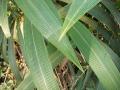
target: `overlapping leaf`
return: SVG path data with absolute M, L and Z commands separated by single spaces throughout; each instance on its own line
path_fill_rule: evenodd
M 98 9 L 101 7 L 97 6 L 95 7 L 88 12 L 90 14 L 94 16 L 96 17 L 94 18 L 98 18 L 96 19 L 103 23 L 111 30 L 113 29 L 114 32 L 114 30 L 116 25 L 115 24 L 115 23 L 110 16 L 108 12 L 107 15 L 104 11 L 104 9 L 100 9 L 102 10 Z M 108 41 L 109 41 L 112 35 L 112 32 L 107 32 L 109 31 L 105 29 L 107 28 L 105 28 L 100 24 L 94 20 L 89 17 L 85 16 L 84 16 L 80 18 L 80 20 L 88 25 L 90 29 L 91 28 L 93 30 L 95 30 L 99 33 L 103 35 L 104 38 Z M 66 15 L 68 11 L 69 7 L 69 5 L 67 5 L 59 9 L 59 13 L 62 18 L 64 18 Z M 100 14 L 97 14 L 98 13 Z M 116 33 L 116 30 L 115 31 Z
M 116 24 L 108 11 L 105 11 L 105 8 L 103 6 L 99 5 L 96 6 L 88 12 L 88 13 L 94 17 L 98 20 L 103 24 L 107 26 L 109 30 L 115 33 L 117 33 L 119 31 Z
M 119 71 L 120 71 L 120 58 L 111 48 L 106 45 L 107 44 L 102 43 L 107 52 L 110 54 L 111 58 L 115 64 Z
M 112 60 L 111 57 L 104 47 L 103 47 L 87 29 L 84 25 L 79 22 L 72 28 L 72 29 L 69 33 L 72 39 L 82 53 L 92 69 L 95 73 L 102 84 L 105 88 L 105 89 L 110 90 L 118 90 L 120 87 L 120 74 L 118 70 Z
M 17 66 L 16 59 L 14 46 L 14 42 L 12 38 L 9 38 L 8 43 L 8 55 L 7 59 L 10 65 L 12 71 L 15 76 L 16 80 L 17 80 L 17 84 L 19 84 L 22 80 L 22 78 L 20 74 L 19 70 Z M 5 45 L 5 47 L 6 47 L 6 46 Z
M 67 32 L 79 19 L 80 18 L 87 12 L 100 2 L 102 0 L 73 0 L 67 15 L 64 22 L 62 29 L 61 35 L 59 39 L 60 41 L 62 38 Z
M 118 11 L 115 5 L 115 3 L 114 3 L 110 0 L 102 0 L 102 2 L 107 8 L 109 10 L 113 16 L 118 25 L 120 26 L 120 14 L 119 9 Z
M 11 36 L 8 23 L 7 10 L 7 0 L 0 0 L 0 26 L 1 26 L 4 33 L 7 38 Z
M 17 4 L 23 11 L 26 16 L 37 29 L 39 31 L 40 31 L 43 36 L 50 42 L 59 50 L 71 61 L 80 69 L 83 71 L 75 54 L 69 42 L 67 37 L 63 37 L 65 38 L 59 42 L 58 40 L 60 36 L 61 22 L 61 21 L 58 16 L 56 12 L 57 12 L 54 7 L 54 6 L 51 2 L 50 0 L 34 0 L 34 2 L 31 0 L 27 1 L 29 0 L 15 0 Z
M 59 90 L 59 87 L 55 78 L 52 68 L 52 66 L 49 59 L 48 60 L 48 55 L 46 47 L 42 36 L 33 26 L 27 19 L 25 19 L 24 30 L 24 38 L 25 48 L 25 52 L 27 56 L 24 57 L 27 57 L 27 60 L 31 75 L 34 83 L 38 90 Z
M 14 90 L 34 90 L 35 88 L 35 86 L 32 80 L 30 79 L 32 78 L 30 74 L 20 83 L 20 85 Z

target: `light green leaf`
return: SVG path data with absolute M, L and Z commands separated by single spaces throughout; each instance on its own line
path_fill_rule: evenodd
M 19 70 L 17 66 L 16 59 L 14 46 L 14 42 L 12 38 L 9 38 L 8 43 L 8 55 L 7 59 L 10 65 L 12 71 L 15 76 L 17 82 L 17 86 L 22 80 L 22 78 L 20 74 Z
M 103 86 L 99 81 L 96 89 L 99 90 L 105 90 Z
M 106 89 L 107 90 L 118 90 L 120 87 L 120 74 L 118 70 L 112 60 L 111 57 L 104 47 L 100 44 L 97 40 L 87 29 L 84 25 L 79 22 L 75 24 L 75 25 L 69 33 L 69 34 L 74 42 L 82 53 L 92 69 L 100 81 Z
M 62 25 L 61 21 L 56 13 L 57 11 L 53 8 L 51 8 L 55 6 L 52 4 L 50 0 L 34 0 L 34 2 L 31 0 L 27 1 L 29 0 L 15 0 L 17 4 L 23 11 L 26 16 L 36 28 L 39 32 L 40 31 L 43 36 L 59 50 L 72 62 L 82 71 L 83 71 L 82 67 L 81 67 L 79 62 L 74 52 L 74 50 L 73 50 L 67 37 L 64 37 L 64 39 L 60 41 L 58 41 L 59 37 L 60 37 L 60 33 L 61 25 Z M 49 5 L 50 4 L 52 5 Z
M 30 79 L 32 78 L 30 74 L 20 83 L 20 85 L 14 90 L 34 90 L 35 88 L 35 86 L 32 80 Z
M 90 14 L 94 16 L 98 20 L 106 25 L 111 31 L 116 32 L 116 30 L 114 30 L 116 25 L 115 24 L 115 23 L 110 16 L 108 12 L 105 12 L 104 8 L 103 7 L 99 7 L 99 5 L 96 6 L 87 13 Z M 108 41 L 109 41 L 112 35 L 112 32 L 107 32 L 109 31 L 105 29 L 107 28 L 104 28 L 101 24 L 100 25 L 98 21 L 97 23 L 94 19 L 91 19 L 91 18 L 84 15 L 84 16 L 80 18 L 80 20 L 88 25 L 90 29 L 91 27 L 92 30 L 96 30 L 98 34 L 99 33 L 102 34 L 104 38 Z M 70 5 L 67 5 L 59 9 L 59 13 L 62 18 L 64 18 L 66 15 L 68 11 Z
M 7 9 L 7 2 L 9 1 L 5 0 L 0 0 L 0 26 L 1 26 L 4 33 L 6 37 L 7 38 L 11 36 L 9 27 L 8 22 Z
M 50 44 L 48 44 L 47 48 L 49 56 L 50 61 L 52 65 L 53 69 L 55 69 L 55 67 L 61 63 L 64 59 L 65 56 L 52 45 Z
M 64 22 L 62 29 L 60 38 L 58 39 L 61 40 L 62 38 L 73 25 L 87 12 L 100 2 L 102 0 L 73 0 L 67 15 Z
M 66 3 L 71 3 L 73 1 L 71 0 L 59 0 Z
M 59 87 L 55 78 L 55 76 L 53 72 L 52 66 L 49 59 L 48 60 L 48 55 L 47 50 L 45 45 L 44 40 L 42 36 L 33 26 L 27 19 L 25 19 L 24 30 L 24 36 L 25 48 L 26 52 L 25 50 L 27 56 L 26 56 L 27 58 L 28 66 L 30 70 L 31 75 L 34 83 L 38 90 L 59 90 Z
M 98 22 L 93 19 L 91 19 L 91 18 L 84 15 L 84 16 L 80 18 L 81 21 L 88 25 L 90 29 L 95 30 L 96 30 L 98 34 L 102 34 L 105 40 L 107 40 L 109 43 L 110 38 L 111 38 L 113 33 L 109 31 L 105 28 L 102 26 L 104 25 L 102 25 Z M 97 8 L 94 8 L 88 12 L 90 15 L 90 11 L 94 17 L 94 15 L 94 13 L 96 17 L 94 18 L 96 18 L 101 21 L 104 21 L 102 23 L 106 22 L 104 23 L 108 25 L 105 26 L 108 26 L 110 29 L 111 30 L 113 29 L 113 32 L 114 30 L 116 33 L 116 29 L 115 31 L 113 28 L 115 28 L 114 24 L 115 26 L 115 22 L 112 20 L 108 20 L 113 18 L 108 18 L 110 17 L 109 13 L 108 15 L 105 15 L 105 18 L 103 14 L 105 13 L 100 12 L 102 11 L 97 9 Z M 68 11 L 69 7 L 69 5 L 67 5 L 59 9 L 59 13 L 62 18 L 64 18 L 66 15 Z M 114 27 L 112 28 L 111 28 L 112 25 Z M 99 12 L 99 14 L 96 13 Z M 98 7 L 98 5 L 96 6 Z M 103 10 L 104 12 L 104 9 Z

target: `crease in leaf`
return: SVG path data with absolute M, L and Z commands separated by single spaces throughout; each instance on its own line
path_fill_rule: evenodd
M 36 87 L 40 90 L 59 90 L 59 87 L 54 75 L 52 68 L 52 66 L 48 58 L 48 55 L 47 50 L 45 45 L 44 40 L 42 36 L 29 21 L 28 19 L 25 19 L 24 30 L 24 38 L 26 54 L 25 54 L 27 58 L 28 65 L 31 73 L 31 75 L 33 79 L 33 81 Z
M 32 78 L 30 74 L 20 83 L 20 85 L 14 90 L 34 90 L 35 88 L 35 86 L 32 80 L 30 79 Z
M 60 41 L 65 35 L 74 24 L 87 12 L 100 2 L 102 0 L 73 0 L 69 10 L 68 9 L 68 13 L 63 24 L 63 26 L 61 30 L 61 34 L 59 40 Z
M 7 0 L 0 0 L 0 24 L 4 33 L 7 39 L 8 38 L 11 36 L 9 27 L 8 22 L 7 9 Z
M 21 76 L 19 70 L 17 66 L 15 54 L 14 43 L 13 38 L 9 38 L 8 43 L 8 57 L 7 58 L 9 63 L 14 75 L 15 75 L 16 81 L 17 81 L 17 85 L 21 82 L 23 78 Z
M 104 7 L 108 7 L 106 8 L 110 11 L 114 18 L 116 22 L 119 26 L 120 28 L 120 14 L 119 9 L 118 11 L 114 2 L 110 0 L 102 0 L 102 3 L 106 6 Z
M 96 75 L 100 81 L 104 86 L 107 90 L 118 90 L 120 87 L 120 74 L 117 68 L 113 62 L 111 57 L 109 53 L 106 50 L 97 40 L 87 29 L 86 27 L 79 22 L 77 23 L 76 23 L 74 27 L 72 29 L 69 34 L 72 39 L 82 53 L 85 57 L 85 58 Z M 78 38 L 80 39 L 77 39 Z
M 120 30 L 116 27 L 116 23 L 115 22 L 108 11 L 105 11 L 105 8 L 102 6 L 96 5 L 98 6 L 96 6 L 92 9 L 89 11 L 88 10 L 88 14 L 92 15 L 93 16 L 102 23 L 106 25 L 108 27 L 109 31 L 116 33 L 118 33 L 116 32 Z
M 15 1 L 17 4 L 23 11 L 25 15 L 31 22 L 42 35 L 54 46 L 65 55 L 68 59 L 69 60 L 73 63 L 82 71 L 83 71 L 82 66 L 81 66 L 79 61 L 75 54 L 73 49 L 67 37 L 65 36 L 63 40 L 59 41 L 58 40 L 60 36 L 60 35 L 61 23 L 62 25 L 60 18 L 59 20 L 59 16 L 56 14 L 54 14 L 54 12 L 58 12 L 54 9 L 49 7 L 53 7 L 55 6 L 51 3 L 48 3 L 48 2 L 48 0 L 44 1 L 45 0 L 35 0 L 34 2 L 31 0 L 27 1 L 29 0 L 15 0 Z M 50 2 L 51 2 L 53 1 L 49 1 Z M 52 5 L 47 5 L 50 4 Z

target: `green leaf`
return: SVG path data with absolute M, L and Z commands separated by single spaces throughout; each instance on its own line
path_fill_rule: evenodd
M 82 74 L 80 78 L 77 82 L 75 89 L 76 90 L 82 90 L 84 80 L 85 76 L 85 74 Z
M 60 37 L 60 33 L 61 25 L 62 25 L 61 21 L 56 13 L 57 11 L 53 8 L 51 8 L 55 6 L 52 4 L 50 0 L 36 0 L 33 2 L 32 0 L 26 1 L 28 0 L 15 0 L 17 4 L 23 11 L 26 16 L 36 28 L 39 32 L 40 31 L 43 36 L 59 50 L 72 62 L 82 71 L 83 71 L 83 70 L 78 60 L 78 59 L 75 54 L 73 48 L 72 50 L 72 46 L 71 46 L 69 41 L 67 37 L 64 37 L 64 39 L 60 41 L 58 41 L 59 37 Z M 49 5 L 50 4 L 52 5 Z
M 101 1 L 102 0 L 73 0 L 67 15 L 64 22 L 62 29 L 60 38 L 58 39 L 61 40 L 62 38 L 73 25 L 86 13 Z
M 103 86 L 100 82 L 98 82 L 97 89 L 98 90 L 105 90 Z
M 73 1 L 71 0 L 59 0 L 66 3 L 71 3 Z
M 98 20 L 103 24 L 107 26 L 109 30 L 116 33 L 117 31 L 118 30 L 119 32 L 118 28 L 115 26 L 117 26 L 113 19 L 108 11 L 106 11 L 104 7 L 100 5 L 98 5 L 96 6 L 88 12 L 88 13 L 94 17 Z
M 102 26 L 104 25 L 102 25 L 98 22 L 93 19 L 91 19 L 91 18 L 84 15 L 84 16 L 80 18 L 81 21 L 88 25 L 90 29 L 95 30 L 96 30 L 98 34 L 102 34 L 105 40 L 107 40 L 108 43 L 110 39 L 111 38 L 113 33 L 107 30 L 105 30 L 107 29 Z M 108 13 L 106 16 L 106 13 L 104 13 L 101 12 L 102 10 L 104 12 L 104 9 L 100 10 L 96 9 L 99 8 L 98 4 L 97 7 L 97 8 L 94 8 L 88 12 L 90 15 L 90 11 L 94 17 L 95 15 L 95 19 L 96 18 L 102 22 L 102 23 L 107 24 L 107 25 L 110 29 L 110 30 L 113 29 L 114 32 L 115 30 L 115 32 L 117 31 L 112 28 L 114 28 L 116 27 L 114 26 L 115 24 L 113 20 L 108 20 L 113 18 L 109 18 L 110 16 Z M 69 4 L 59 9 L 59 13 L 62 18 L 64 18 L 66 15 L 68 11 L 70 5 Z M 114 27 L 111 28 L 112 25 Z M 104 14 L 105 14 L 105 18 L 104 15 Z M 98 13 L 100 14 L 97 14 Z
M 49 44 L 48 43 L 47 48 L 49 54 L 49 58 L 52 65 L 53 70 L 58 64 L 59 64 L 63 61 L 64 55 L 57 50 L 53 45 Z M 15 90 L 32 90 L 36 87 L 35 86 L 32 79 L 31 80 L 32 77 L 29 73 L 27 77 L 25 77 L 25 78 Z M 20 28 L 18 28 L 18 37 L 19 41 L 22 51 L 23 55 L 26 61 L 27 61 L 29 60 L 26 60 L 27 58 L 26 59 L 27 53 L 25 56 L 25 48 L 24 39 L 20 30 Z M 28 62 L 27 63 L 28 65 Z
M 7 2 L 9 1 L 5 0 L 0 0 L 0 26 L 1 26 L 4 33 L 6 37 L 7 38 L 11 36 L 9 27 L 8 22 L 7 9 Z
M 100 81 L 107 90 L 118 90 L 120 87 L 120 74 L 118 70 L 112 60 L 110 55 L 109 54 L 106 50 L 98 41 L 87 29 L 84 25 L 79 22 L 78 22 L 72 29 L 69 33 L 69 34 L 74 42 L 82 53 L 92 69 Z
M 1 46 L 3 39 L 3 34 L 1 30 L 1 27 L 0 30 L 0 46 Z
M 115 64 L 119 71 L 120 71 L 120 58 L 111 48 L 106 45 L 107 44 L 102 43 L 107 52 L 110 54 L 111 58 Z
M 22 77 L 21 76 L 18 68 L 16 63 L 16 59 L 14 46 L 14 42 L 12 38 L 12 37 L 8 39 L 8 57 L 7 58 L 10 65 L 11 69 L 13 72 L 13 73 L 15 76 L 17 82 L 17 86 L 22 80 Z
M 84 90 L 88 84 L 91 80 L 91 75 L 92 77 L 93 72 L 89 66 L 88 69 L 86 73 L 85 80 L 84 78 L 82 89 Z
M 53 72 L 52 66 L 49 59 L 48 60 L 48 55 L 47 50 L 45 45 L 44 40 L 42 36 L 33 26 L 27 19 L 25 19 L 24 30 L 24 37 L 25 47 L 27 58 L 28 66 L 30 70 L 31 75 L 34 83 L 38 90 L 59 90 L 59 87 L 56 81 L 55 76 Z
M 53 46 L 54 45 L 48 44 L 47 48 L 49 56 L 50 61 L 52 65 L 52 66 L 54 70 L 56 66 L 60 64 L 63 60 L 64 59 L 64 55 Z
M 120 26 L 120 14 L 119 10 L 117 10 L 115 3 L 114 3 L 110 0 L 102 0 L 102 2 L 107 8 L 111 13 L 113 16 L 118 25 Z
M 30 79 L 32 78 L 30 74 L 20 83 L 20 85 L 14 90 L 34 90 L 35 88 L 35 86 L 32 80 Z
M 1 47 L 2 49 L 1 48 L 2 53 L 1 53 L 4 59 L 4 61 L 8 63 L 7 50 L 7 38 L 6 40 L 5 36 L 3 36 L 2 41 Z

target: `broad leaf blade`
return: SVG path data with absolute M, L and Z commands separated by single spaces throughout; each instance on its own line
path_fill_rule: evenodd
M 99 90 L 105 90 L 103 86 L 99 81 L 96 89 Z
M 28 75 L 20 84 L 15 90 L 34 90 L 35 88 L 35 86 L 32 80 L 30 79 L 32 78 L 31 75 Z
M 56 66 L 60 64 L 63 60 L 64 59 L 64 55 L 53 46 L 54 45 L 48 44 L 47 47 L 48 52 L 50 61 L 52 65 L 52 66 L 54 70 Z
M 58 12 L 54 9 L 56 8 L 52 9 L 54 8 L 48 8 L 50 7 L 54 7 L 53 5 L 52 3 L 47 3 L 52 1 L 44 0 L 34 0 L 34 2 L 31 0 L 27 1 L 29 0 L 16 0 L 17 5 L 22 9 L 26 16 L 36 28 L 37 30 L 41 32 L 42 35 L 51 43 L 59 50 L 72 62 L 81 70 L 83 71 L 81 66 L 80 65 L 80 64 L 74 52 L 74 50 L 73 50 L 67 37 L 66 37 L 62 40 L 59 42 L 58 40 L 60 36 L 61 21 L 60 21 L 59 17 L 55 14 L 53 13 Z M 47 5 L 50 4 L 52 5 Z
M 62 32 L 60 37 L 59 40 L 63 39 L 62 38 L 73 25 L 87 12 L 100 2 L 102 0 L 73 0 L 67 15 L 64 22 L 62 29 Z
M 6 37 L 7 38 L 11 36 L 9 27 L 8 23 L 7 10 L 7 2 L 9 1 L 5 0 L 0 0 L 0 24 L 4 33 Z
M 34 83 L 37 88 L 37 89 L 42 90 L 59 90 L 59 87 L 55 79 L 55 77 L 53 71 L 52 66 L 49 59 L 48 60 L 48 55 L 46 47 L 42 36 L 33 26 L 27 19 L 25 19 L 24 34 L 25 49 L 27 54 L 27 57 L 28 61 L 27 59 L 28 64 L 31 74 Z
M 94 36 L 88 31 L 86 27 L 79 22 L 78 22 L 69 33 L 72 39 L 77 46 L 79 48 L 92 69 L 95 73 L 100 81 L 104 86 L 107 90 L 116 90 L 120 88 L 120 74 L 118 70 L 114 64 L 111 58 L 111 57 L 104 47 L 100 44 Z
M 115 64 L 119 71 L 120 71 L 120 58 L 111 48 L 106 45 L 107 44 L 102 43 L 107 52 L 110 54 L 111 58 Z

